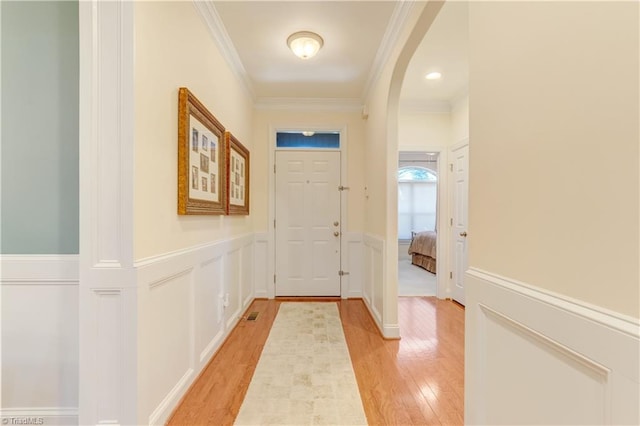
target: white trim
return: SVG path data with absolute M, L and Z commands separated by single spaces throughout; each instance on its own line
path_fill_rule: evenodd
M 253 301 L 255 272 L 252 267 L 256 234 L 249 233 L 143 259 L 136 263 L 137 280 L 139 284 L 138 297 L 138 309 L 146 315 L 140 326 L 146 339 L 139 347 L 139 359 L 148 359 L 154 352 L 162 338 L 174 338 L 181 333 L 185 336 L 184 343 L 175 348 L 176 359 L 184 361 L 184 365 L 170 365 L 180 371 L 173 371 L 179 379 L 162 389 L 162 399 L 160 403 L 149 400 L 149 391 L 148 385 L 140 390 L 144 400 L 139 401 L 139 417 L 152 424 L 163 424 L 196 378 L 220 348 L 225 339 L 241 319 L 241 315 Z M 182 315 L 171 319 L 177 321 L 179 333 L 162 337 L 149 333 L 150 327 L 158 327 L 148 322 L 150 318 L 172 314 L 165 309 L 176 303 L 171 300 L 162 299 L 161 292 L 173 291 L 180 295 Z M 145 363 L 139 373 L 141 380 L 149 379 L 149 374 L 158 369 L 153 360 Z M 230 305 L 224 306 L 225 294 L 229 294 Z M 248 295 L 245 284 L 249 280 Z M 189 316 L 183 315 L 185 306 Z
M 273 280 L 272 275 L 269 275 L 269 247 L 270 241 L 268 232 L 260 232 L 254 234 L 254 284 L 253 289 L 255 298 L 269 298 L 269 293 L 268 289 L 272 287 Z
M 213 1 L 209 1 L 193 0 L 194 6 L 202 18 L 211 36 L 227 63 L 234 72 L 234 73 L 240 80 L 246 92 L 253 101 L 256 97 L 251 80 L 225 27 L 223 22 L 216 9 Z
M 207 243 L 197 245 L 182 249 L 180 249 L 158 255 L 148 257 L 137 260 L 133 265 L 137 268 L 143 268 L 161 262 L 173 260 L 182 256 L 189 256 L 202 250 L 214 250 L 222 244 L 227 244 L 231 243 L 235 249 L 239 248 L 243 245 L 245 245 L 254 238 L 254 233 L 246 233 L 228 238 L 222 239 Z
M 471 424 L 522 423 L 638 424 L 640 417 L 637 402 L 640 398 L 640 320 L 620 313 L 474 267 L 465 272 L 466 301 L 465 344 L 465 422 Z M 553 389 L 556 381 L 560 390 Z M 528 396 L 524 399 L 520 397 L 524 393 Z
M 253 107 L 260 110 L 268 110 L 323 111 L 352 112 L 362 111 L 363 106 L 361 100 L 356 98 L 291 98 L 269 97 L 263 97 L 257 99 Z
M 134 3 L 125 1 L 111 2 L 93 0 L 79 2 L 79 164 L 80 222 L 79 349 L 79 424 L 113 423 L 138 424 L 138 401 L 141 385 L 138 379 L 138 310 L 135 271 L 133 267 L 134 179 L 134 86 L 135 82 L 134 63 Z M 110 386 L 104 387 L 99 381 L 110 378 Z
M 181 396 L 185 394 L 190 384 L 194 378 L 194 370 L 190 367 L 165 397 L 152 413 L 149 417 L 149 424 L 151 425 L 164 424 L 175 407 L 176 400 L 180 400 Z M 159 420 L 164 419 L 164 422 Z
M 364 103 L 368 103 L 372 88 L 378 80 L 385 66 L 389 60 L 395 46 L 398 43 L 402 30 L 407 23 L 408 18 L 415 2 L 408 0 L 397 2 L 384 34 L 381 41 L 368 77 L 363 90 L 362 97 Z
M 345 252 L 344 262 L 347 266 L 345 270 L 350 274 L 343 277 L 344 290 L 348 298 L 363 298 L 363 283 L 364 261 L 363 262 L 364 251 L 363 234 L 359 232 L 347 232 L 343 233 L 345 246 Z
M 4 418 L 9 417 L 71 417 L 78 416 L 78 411 L 77 407 L 20 407 L 16 408 L 3 408 L 0 412 L 0 416 Z
M 20 345 L 5 346 L 1 355 L 5 355 L 3 370 L 30 368 L 42 372 L 41 376 L 28 378 L 15 384 L 14 388 L 21 395 L 25 395 L 37 388 L 41 390 L 42 396 L 40 402 L 55 404 L 74 401 L 73 395 L 78 393 L 77 383 L 68 382 L 68 375 L 76 377 L 79 367 L 77 357 L 64 355 L 70 350 L 78 348 L 78 333 L 67 334 L 68 330 L 78 328 L 78 316 L 70 313 L 75 311 L 77 301 L 76 297 L 79 284 L 79 255 L 0 255 L 0 282 L 5 302 L 16 305 L 11 296 L 20 295 L 22 301 L 27 294 L 31 303 L 24 308 L 36 313 L 28 318 L 17 318 L 13 315 L 3 316 L 6 326 L 19 324 L 17 329 L 13 328 L 13 334 L 19 336 L 19 342 L 45 341 L 48 348 L 55 344 L 54 352 L 35 357 L 24 352 L 31 344 L 22 349 Z M 44 424 L 78 424 L 78 407 L 58 406 L 53 405 L 41 407 L 16 406 L 0 408 L 0 417 L 9 421 L 13 418 L 42 418 Z M 61 386 L 58 380 L 43 382 L 43 378 L 53 378 L 64 370 L 69 374 L 60 377 L 65 384 Z M 15 361 L 26 357 L 30 360 L 29 367 Z M 52 320 L 56 323 L 55 331 L 48 327 Z M 32 402 L 27 400 L 15 401 L 15 403 Z M 41 308 L 45 309 L 48 313 L 42 313 Z M 11 289 L 10 294 L 5 292 Z
M 570 314 L 605 325 L 610 328 L 626 334 L 636 339 L 640 339 L 640 319 L 626 315 L 567 296 L 538 287 L 527 284 L 523 282 L 511 279 L 473 267 L 466 272 L 467 276 L 473 277 L 487 281 L 493 284 L 518 293 L 524 296 L 533 298 Z
M 0 409 L 0 416 L 3 420 L 3 424 L 22 424 L 17 421 L 23 421 L 28 419 L 34 422 L 38 421 L 45 425 L 66 425 L 79 424 L 78 417 L 78 407 L 18 407 L 16 408 L 6 408 Z
M 59 285 L 67 284 L 72 285 L 78 285 L 79 281 L 79 255 L 0 255 L 0 269 L 3 273 L 0 277 L 0 281 L 3 285 L 8 284 L 26 284 L 36 282 L 39 284 L 44 284 L 49 283 Z
M 383 319 L 382 314 L 375 305 L 375 301 L 378 295 L 376 293 L 376 287 L 380 287 L 380 300 L 384 303 L 385 284 L 384 279 L 386 272 L 386 260 L 385 241 L 380 237 L 370 234 L 364 233 L 363 238 L 365 253 L 363 262 L 365 271 L 363 275 L 363 299 L 376 325 L 384 338 L 393 339 L 401 337 L 398 323 L 385 323 Z M 373 253 L 378 253 L 380 259 L 376 262 Z M 375 270 L 378 265 L 382 269 L 377 274 Z

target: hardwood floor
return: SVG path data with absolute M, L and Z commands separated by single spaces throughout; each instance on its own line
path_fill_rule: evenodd
M 347 342 L 368 422 L 372 425 L 412 425 L 463 424 L 464 348 L 464 309 L 453 302 L 430 297 L 410 298 L 400 297 L 399 302 L 399 318 L 402 340 L 383 340 L 361 300 L 343 300 L 337 301 Z M 192 387 L 169 421 L 168 425 L 232 425 L 239 410 L 281 301 L 277 300 L 255 300 L 249 310 L 261 312 L 256 322 L 242 320 Z

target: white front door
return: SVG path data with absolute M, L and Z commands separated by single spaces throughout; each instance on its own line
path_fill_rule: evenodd
M 453 151 L 453 192 L 453 224 L 452 228 L 453 236 L 453 299 L 464 305 L 465 301 L 464 274 L 468 266 L 467 251 L 468 198 L 468 144 Z
M 275 241 L 276 275 L 275 296 L 340 296 L 340 235 L 341 231 L 340 216 L 340 152 L 328 151 L 275 151 L 276 164 Z

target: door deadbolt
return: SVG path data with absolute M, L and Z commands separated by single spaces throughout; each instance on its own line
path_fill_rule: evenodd
M 467 232 L 465 231 L 462 232 L 461 231 L 459 235 L 463 237 L 467 237 Z
M 335 226 L 339 226 L 339 222 L 337 221 L 336 221 L 332 224 Z

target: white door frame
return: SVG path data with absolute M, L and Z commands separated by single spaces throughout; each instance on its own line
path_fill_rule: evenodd
M 449 249 L 448 245 L 451 238 L 451 227 L 448 226 L 449 220 L 449 200 L 450 202 L 448 179 L 448 158 L 449 152 L 447 147 L 439 146 L 399 146 L 398 152 L 433 152 L 438 154 L 437 209 L 437 218 L 436 227 L 437 231 L 436 240 L 436 281 L 437 285 L 436 290 L 436 297 L 440 299 L 444 299 L 451 296 L 451 282 L 449 278 Z
M 275 215 L 275 164 L 276 138 L 278 132 L 293 131 L 299 132 L 304 131 L 327 132 L 337 131 L 340 135 L 340 149 L 309 149 L 281 148 L 277 150 L 322 151 L 336 151 L 341 153 L 340 167 L 341 173 L 340 186 L 349 187 L 347 176 L 347 144 L 348 138 L 346 125 L 315 125 L 305 126 L 271 125 L 269 129 L 270 134 L 269 151 L 269 196 L 268 229 L 268 252 L 267 256 L 268 264 L 268 276 L 267 297 L 271 299 L 275 298 L 275 247 L 275 231 L 274 227 Z M 348 203 L 348 190 L 340 191 L 341 202 L 340 223 L 340 263 L 342 271 L 348 265 L 347 252 L 347 240 L 346 235 L 348 227 L 347 221 Z M 348 275 L 341 277 L 341 298 L 346 299 L 349 292 Z
M 449 163 L 454 157 L 454 152 L 464 147 L 469 145 L 469 137 L 465 137 L 450 147 L 448 153 L 449 159 L 447 166 L 452 172 L 453 163 Z M 448 242 L 448 254 L 450 263 L 449 266 L 449 270 L 453 271 L 455 265 L 453 264 L 454 260 L 453 251 L 454 247 L 452 242 L 454 237 L 453 228 L 449 225 Z M 453 219 L 453 212 L 454 180 L 451 178 L 448 187 L 448 196 L 450 209 L 448 218 Z M 453 279 L 449 278 L 448 297 L 453 300 Z M 469 182 L 469 177 L 467 174 L 467 189 Z M 467 209 L 468 207 L 468 192 L 467 194 Z M 464 274 L 462 278 L 464 279 Z

